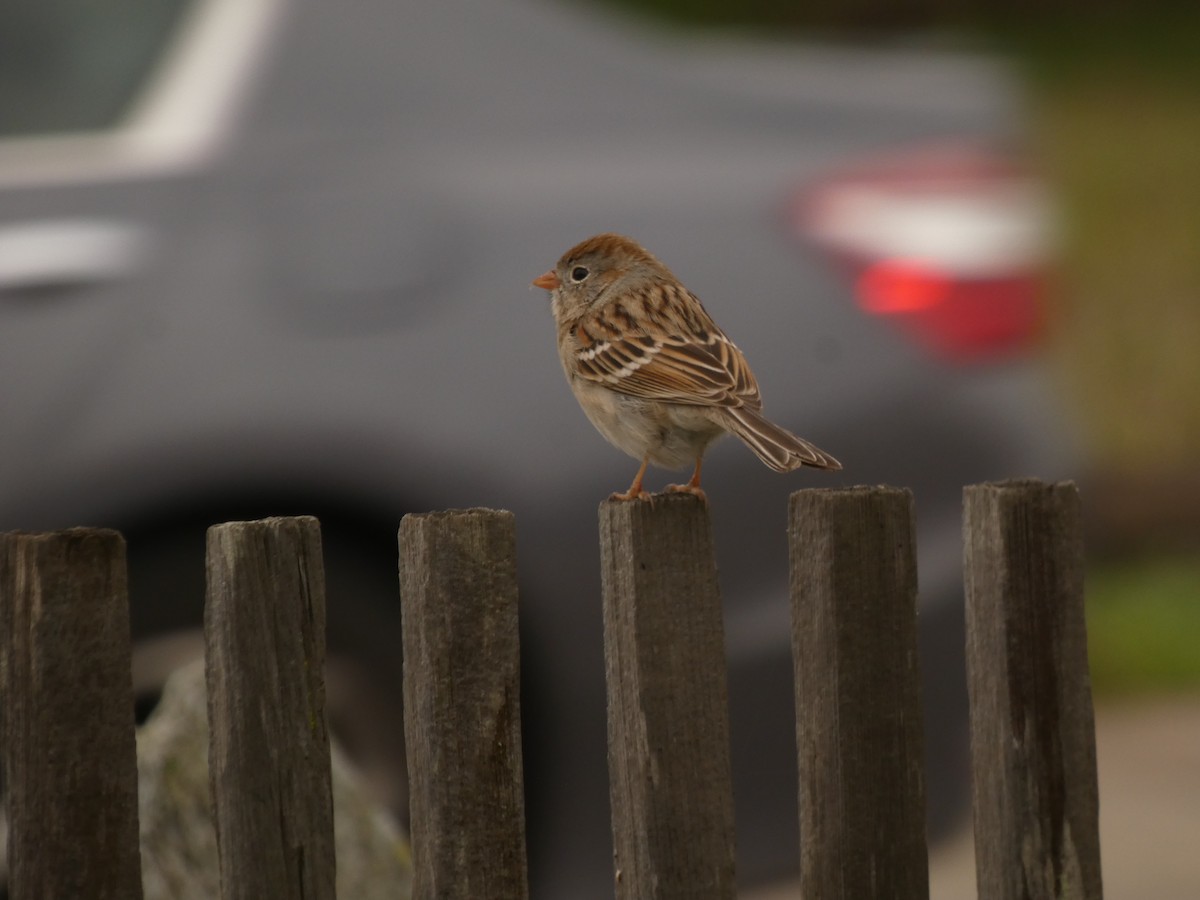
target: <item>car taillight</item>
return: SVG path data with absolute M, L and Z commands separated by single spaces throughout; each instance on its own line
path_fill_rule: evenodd
M 1018 273 L 1003 277 L 979 278 L 957 278 L 942 274 L 923 265 L 899 260 L 882 260 L 866 267 L 857 278 L 856 293 L 860 307 L 870 313 L 891 317 L 917 340 L 939 355 L 960 362 L 974 361 L 1006 355 L 1027 345 L 1041 328 L 1043 278 L 1038 272 Z
M 940 357 L 962 362 L 994 359 L 1027 348 L 1042 326 L 1042 296 L 1051 245 L 1048 204 L 1040 184 L 1012 160 L 986 148 L 964 143 L 925 148 L 836 172 L 803 191 L 794 209 L 793 225 L 802 236 L 817 243 L 848 270 L 859 306 L 867 313 L 887 317 Z

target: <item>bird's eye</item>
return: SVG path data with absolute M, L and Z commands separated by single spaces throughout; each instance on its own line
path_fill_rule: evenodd
M 590 272 L 586 267 L 581 266 L 577 266 L 571 270 L 571 280 L 577 283 L 581 282 L 589 276 Z

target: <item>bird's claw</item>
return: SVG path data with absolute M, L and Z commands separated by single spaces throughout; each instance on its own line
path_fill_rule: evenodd
M 652 494 L 644 490 L 633 490 L 632 489 L 626 492 L 616 492 L 610 495 L 609 500 L 620 501 L 640 500 L 648 502 L 652 502 L 653 498 Z
M 698 485 L 694 485 L 690 484 L 676 484 L 668 485 L 666 491 L 677 493 L 686 493 L 698 497 L 706 506 L 708 502 L 706 494 Z

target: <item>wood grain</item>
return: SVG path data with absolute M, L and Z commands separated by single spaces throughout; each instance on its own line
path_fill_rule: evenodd
M 610 500 L 600 506 L 600 523 L 608 703 L 610 789 L 614 836 L 617 897 L 632 900 L 703 900 L 734 897 L 734 831 L 724 633 L 710 523 L 706 505 L 693 495 L 657 495 L 652 502 Z
M 798 756 L 800 782 L 801 894 L 807 900 L 927 900 L 929 891 L 925 829 L 923 749 L 916 625 L 917 582 L 912 495 L 908 491 L 883 487 L 798 491 L 790 497 L 789 534 Z
M 53 534 L 0 534 L 0 694 L 3 704 L 3 751 L 8 810 L 8 896 L 15 899 L 81 897 L 125 900 L 142 898 L 138 843 L 137 786 L 129 613 L 124 540 L 117 532 L 95 529 L 73 529 Z
M 325 592 L 320 530 L 316 518 L 300 517 L 228 523 L 210 528 L 207 535 L 206 676 L 210 733 L 209 770 L 220 861 L 222 898 L 242 900 L 333 900 L 335 876 L 329 739 L 325 711 Z
M 1100 899 L 1102 895 L 1098 829 L 1098 795 L 1094 724 L 1084 614 L 1082 525 L 1079 495 L 1073 483 L 1011 482 L 970 486 L 964 492 L 964 520 L 968 686 L 970 695 L 977 880 L 980 900 Z
M 405 516 L 399 529 L 400 573 L 403 630 L 405 725 L 410 785 L 411 836 L 414 866 L 413 897 L 417 900 L 522 900 L 528 895 L 519 692 L 520 674 L 514 517 L 509 512 L 477 509 Z

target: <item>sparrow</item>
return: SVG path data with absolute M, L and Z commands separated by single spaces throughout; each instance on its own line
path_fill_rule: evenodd
M 550 291 L 550 305 L 556 325 L 559 356 L 570 388 L 589 420 L 609 442 L 641 462 L 628 492 L 612 494 L 612 499 L 627 500 L 650 497 L 641 485 L 649 463 L 671 470 L 695 466 L 690 481 L 667 489 L 705 496 L 700 484 L 703 455 L 714 439 L 728 432 L 738 436 L 769 468 L 782 473 L 804 466 L 833 471 L 842 469 L 835 458 L 765 418 L 758 384 L 743 355 L 714 322 L 695 295 L 684 286 L 662 262 L 630 238 L 608 232 L 588 238 L 564 253 L 553 268 L 532 281 L 533 286 Z

